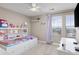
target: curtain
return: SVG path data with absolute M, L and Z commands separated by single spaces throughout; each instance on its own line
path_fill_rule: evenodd
M 49 44 L 51 44 L 51 39 L 52 41 L 51 37 L 52 29 L 52 15 L 50 14 L 48 15 L 47 16 L 47 37 L 46 42 Z

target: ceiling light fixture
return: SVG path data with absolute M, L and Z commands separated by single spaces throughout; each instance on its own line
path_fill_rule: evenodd
M 52 10 L 54 10 L 54 8 L 49 9 Z
M 38 11 L 39 8 L 36 3 L 32 3 L 32 8 L 29 10 L 34 11 Z

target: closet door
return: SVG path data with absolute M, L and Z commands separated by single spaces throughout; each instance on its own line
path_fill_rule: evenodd
M 54 43 L 59 43 L 60 39 L 61 39 L 61 35 L 62 23 L 62 16 L 52 16 L 52 39 Z

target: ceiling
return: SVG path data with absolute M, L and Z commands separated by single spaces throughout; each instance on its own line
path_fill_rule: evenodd
M 22 14 L 28 16 L 34 16 L 41 15 L 47 13 L 53 13 L 58 12 L 64 10 L 66 10 L 75 9 L 75 8 L 77 4 L 75 3 L 37 3 L 37 6 L 41 7 L 39 9 L 41 10 L 37 12 L 29 10 L 30 7 L 31 9 L 31 3 L 3 3 L 1 4 L 0 2 L 0 7 L 1 7 L 14 11 Z M 55 10 L 49 10 L 53 8 Z

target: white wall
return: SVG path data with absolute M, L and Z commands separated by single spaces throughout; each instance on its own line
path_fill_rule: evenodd
M 11 11 L 0 7 L 0 18 L 6 19 L 9 23 L 12 23 L 16 25 L 20 25 L 24 23 L 25 22 L 29 23 L 28 24 L 29 32 L 30 34 L 30 27 L 31 29 L 30 24 L 30 18 L 16 12 Z
M 33 35 L 38 37 L 40 39 L 38 40 L 45 41 L 46 40 L 46 36 L 47 28 L 47 15 L 42 15 L 42 16 L 38 16 L 33 18 L 32 20 L 35 20 L 39 17 L 41 19 L 38 21 L 31 21 L 32 27 L 32 33 Z

